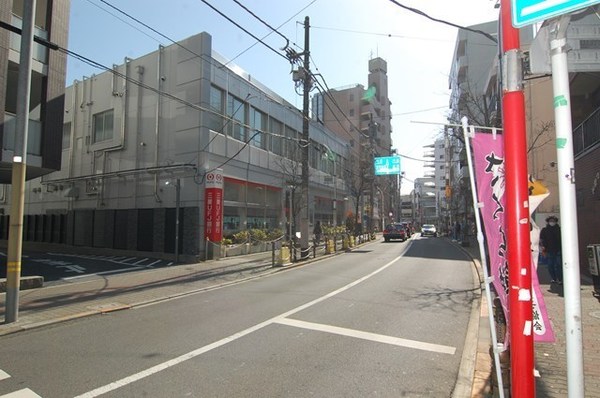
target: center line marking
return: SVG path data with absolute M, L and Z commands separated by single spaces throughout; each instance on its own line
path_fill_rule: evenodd
M 115 390 L 189 360 L 207 352 L 225 345 L 238 339 L 272 324 L 277 323 L 283 319 L 304 310 L 353 287 L 383 271 L 402 258 L 404 254 L 408 249 L 410 245 L 407 245 L 400 255 L 378 269 L 357 280 L 327 294 L 279 315 L 215 342 L 149 368 L 116 381 L 100 387 L 80 395 L 74 398 L 91 398 L 99 396 Z
M 456 351 L 456 347 L 435 344 L 400 338 L 368 332 L 315 323 L 286 318 L 277 319 L 276 323 L 289 326 L 318 331 L 355 338 L 398 346 L 440 353 L 445 354 L 454 355 Z

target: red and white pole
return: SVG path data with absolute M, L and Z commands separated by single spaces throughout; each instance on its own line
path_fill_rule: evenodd
M 519 35 L 519 30 L 513 27 L 511 21 L 511 0 L 501 0 L 501 40 L 503 56 L 503 98 L 502 105 L 505 153 L 506 213 L 505 221 L 509 275 L 509 320 L 511 363 L 511 396 L 515 398 L 535 397 L 534 360 L 534 342 L 532 326 L 532 287 L 528 189 L 525 111 Z

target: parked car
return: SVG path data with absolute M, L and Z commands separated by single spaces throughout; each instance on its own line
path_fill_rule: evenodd
M 383 235 L 385 242 L 389 242 L 391 240 L 399 240 L 404 241 L 407 239 L 407 235 L 405 227 L 400 223 L 394 223 L 386 226 L 383 232 Z
M 432 224 L 423 224 L 421 230 L 421 236 L 430 236 L 437 237 L 437 231 L 436 227 Z

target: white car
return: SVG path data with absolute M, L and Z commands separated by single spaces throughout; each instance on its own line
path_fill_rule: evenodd
M 437 237 L 437 231 L 436 227 L 432 224 L 423 224 L 421 230 L 421 236 L 430 236 Z

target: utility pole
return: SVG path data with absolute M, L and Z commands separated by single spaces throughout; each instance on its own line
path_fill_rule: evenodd
M 12 171 L 12 185 L 9 236 L 7 260 L 7 283 L 5 307 L 5 323 L 12 323 L 18 321 L 19 294 L 21 269 L 24 199 L 24 192 L 26 171 L 27 140 L 29 117 L 29 110 L 31 79 L 31 58 L 33 39 L 36 0 L 23 1 L 23 15 L 17 93 L 17 109 L 15 135 L 15 142 Z
M 370 187 L 370 204 L 369 202 L 370 209 L 370 213 L 368 229 L 368 233 L 373 233 L 374 227 L 374 207 L 375 185 L 375 180 L 373 164 L 372 159 L 374 151 L 374 140 L 376 129 L 376 123 L 373 122 L 373 116 L 374 115 L 370 114 L 371 120 L 369 126 L 369 151 L 367 159 L 371 161 L 370 167 L 369 169 L 371 170 L 370 175 L 371 182 Z
M 309 96 L 312 85 L 312 77 L 310 71 L 309 31 L 309 17 L 306 15 L 304 23 L 305 36 L 304 40 L 303 63 L 303 130 L 301 144 L 302 163 L 301 168 L 301 192 L 304 203 L 301 214 L 301 259 L 308 259 L 310 251 L 309 248 L 309 157 Z
M 23 29 L 21 35 L 21 52 L 19 62 L 19 74 L 17 84 L 17 111 L 15 133 L 15 148 L 13 156 L 12 179 L 12 191 L 11 198 L 6 279 L 6 300 L 5 323 L 17 322 L 19 315 L 19 291 L 21 283 L 21 255 L 23 247 L 23 211 L 25 196 L 25 173 L 27 169 L 27 134 L 29 127 L 29 100 L 31 88 L 31 48 L 33 44 L 33 30 L 35 14 L 35 6 L 36 0 L 23 1 Z
M 556 131 L 556 143 L 558 170 L 558 177 L 560 212 L 561 220 L 569 220 L 562 224 L 562 263 L 564 283 L 564 298 L 566 337 L 567 372 L 568 396 L 575 398 L 584 396 L 583 350 L 581 312 L 581 298 L 579 268 L 578 237 L 576 195 L 572 126 L 569 79 L 567 56 L 568 47 L 566 38 L 566 34 L 570 19 L 570 15 L 564 15 L 552 21 L 550 30 L 551 34 L 550 42 Z
M 511 0 L 501 0 L 501 10 L 500 14 L 501 26 L 503 93 L 502 108 L 505 154 L 506 215 L 505 220 L 509 282 L 509 301 L 510 317 L 509 321 L 511 370 L 511 395 L 515 397 L 535 397 L 533 317 L 532 302 L 532 288 L 529 213 L 525 113 L 525 103 L 523 87 L 522 60 L 520 50 L 519 30 L 513 27 L 511 21 Z
M 448 128 L 447 124 L 444 128 L 444 138 L 445 160 L 445 208 L 445 218 L 446 228 L 448 228 L 448 233 L 450 233 L 452 226 L 450 214 L 450 203 L 452 194 L 450 182 L 451 152 L 450 140 Z

